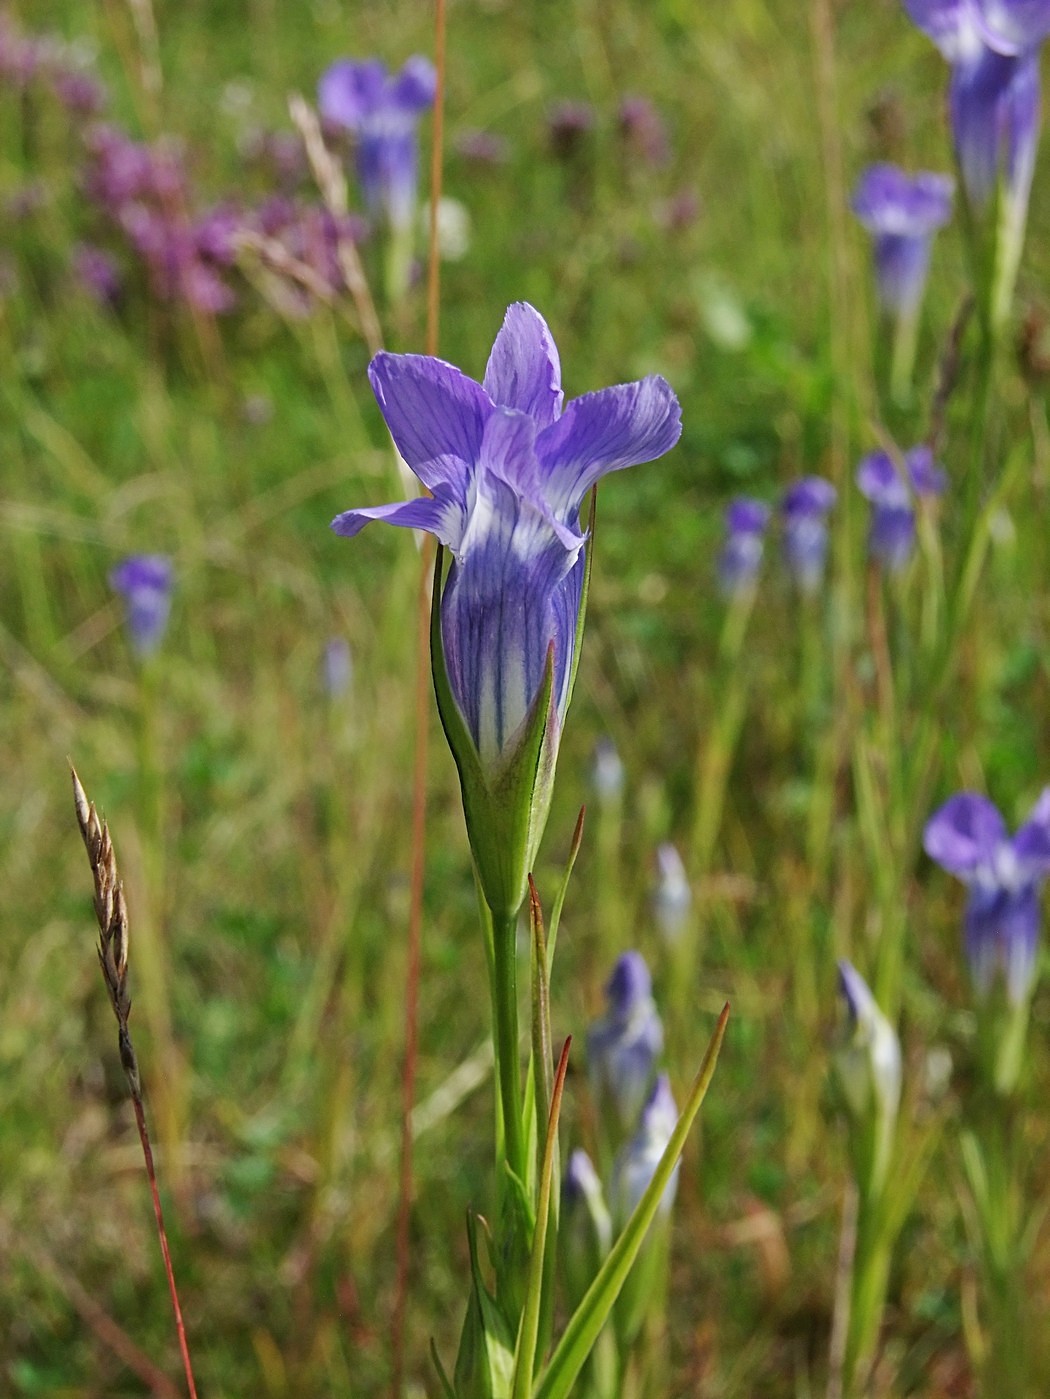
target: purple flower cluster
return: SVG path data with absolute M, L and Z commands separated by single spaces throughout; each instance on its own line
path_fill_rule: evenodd
M 890 454 L 884 451 L 876 451 L 864 457 L 858 467 L 856 479 L 861 492 L 873 506 L 869 534 L 869 549 L 872 556 L 891 571 L 897 571 L 907 563 L 914 547 L 916 532 L 915 498 L 934 498 L 943 493 L 947 483 L 946 473 L 934 462 L 931 449 L 919 445 L 904 454 L 902 472 Z
M 24 34 L 17 30 L 7 15 L 0 13 L 0 80 L 24 92 L 47 87 L 72 117 L 82 118 L 95 115 L 103 109 L 107 101 L 105 89 L 91 70 L 91 65 L 77 48 L 50 34 Z
M 239 215 L 231 206 L 219 206 L 196 218 L 191 214 L 191 193 L 183 155 L 172 143 L 137 143 L 118 128 L 109 124 L 94 127 L 86 139 L 89 162 L 85 183 L 87 195 L 145 266 L 153 293 L 163 300 L 182 300 L 195 309 L 215 316 L 231 310 L 236 297 L 225 275 L 235 260 Z

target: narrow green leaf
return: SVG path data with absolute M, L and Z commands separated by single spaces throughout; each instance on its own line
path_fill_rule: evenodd
M 728 1002 L 723 1010 L 674 1132 L 649 1185 L 569 1323 L 533 1393 L 532 1399 L 568 1399 L 581 1369 L 610 1313 L 658 1210 L 662 1197 L 712 1079 L 724 1036 L 730 1009 Z
M 586 807 L 582 805 L 574 830 L 569 855 L 561 883 L 557 891 L 552 908 L 547 938 L 547 949 L 546 956 L 548 981 L 552 970 L 555 948 L 560 919 L 573 869 L 582 844 Z
M 431 1358 L 439 1379 L 445 1399 L 456 1399 L 455 1392 L 444 1368 L 437 1350 L 436 1343 L 432 1337 L 430 1343 L 430 1350 Z

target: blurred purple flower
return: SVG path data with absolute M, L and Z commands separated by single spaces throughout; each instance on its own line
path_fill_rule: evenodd
M 170 610 L 173 575 L 171 560 L 164 555 L 135 555 L 127 558 L 111 571 L 110 584 L 124 599 L 128 629 L 132 647 L 140 658 L 146 659 L 158 649 L 166 629 Z
M 783 527 L 783 546 L 786 563 L 795 583 L 804 594 L 811 595 L 819 589 L 823 579 L 829 541 L 827 517 L 837 498 L 837 492 L 831 483 L 820 477 L 811 476 L 802 478 L 789 487 L 782 498 L 780 509 Z
M 731 502 L 725 511 L 725 539 L 717 563 L 718 578 L 723 592 L 729 597 L 754 585 L 760 567 L 764 548 L 764 537 L 770 516 L 770 507 L 763 502 L 749 497 L 738 497 Z
M 649 1092 L 658 1060 L 663 1048 L 663 1026 L 652 995 L 651 976 L 642 955 L 630 950 L 618 959 L 605 988 L 606 1013 L 589 1027 L 587 1034 L 587 1065 L 592 1091 L 601 1111 L 609 1115 L 622 1135 L 632 1131 Z
M 965 947 L 971 975 L 979 999 L 986 998 L 999 974 L 1003 977 L 1009 1002 L 1016 1006 L 1028 998 L 1035 980 L 1040 919 L 1040 889 L 1050 870 L 1050 787 L 1045 788 L 1026 821 L 1011 839 L 999 810 L 983 795 L 966 792 L 953 796 L 929 818 L 924 834 L 924 849 L 933 860 L 965 883 L 969 890 L 965 921 Z
M 325 691 L 330 698 L 338 698 L 349 690 L 353 676 L 353 662 L 349 644 L 343 637 L 333 637 L 327 644 L 324 651 L 322 669 L 322 678 Z
M 661 115 L 649 98 L 639 95 L 631 95 L 623 98 L 620 104 L 618 115 L 619 132 L 629 152 L 644 163 L 661 169 L 667 165 L 670 157 L 670 148 L 666 125 Z
M 73 249 L 72 264 L 75 275 L 84 288 L 98 303 L 111 306 L 117 301 L 121 290 L 122 280 L 119 265 L 109 253 L 93 245 L 79 244 Z
M 968 198 L 977 209 L 987 204 L 1000 174 L 1004 174 L 1014 197 L 1027 200 L 1038 136 L 1039 104 L 1039 46 L 1050 31 L 1050 0 L 905 0 L 905 8 L 915 24 L 931 37 L 951 64 L 950 105 L 956 151 Z
M 947 474 L 936 464 L 929 447 L 917 446 L 904 454 L 905 475 L 901 474 L 894 460 L 887 452 L 879 451 L 868 454 L 859 463 L 856 478 L 860 491 L 873 505 L 869 536 L 869 549 L 873 557 L 891 571 L 899 570 L 909 561 L 917 533 L 913 497 L 934 497 L 942 494 L 947 484 Z
M 79 117 L 95 116 L 105 108 L 107 101 L 106 89 L 94 76 L 80 69 L 63 69 L 55 74 L 54 89 L 57 97 L 70 114 Z
M 321 117 L 352 132 L 356 140 L 356 168 L 367 208 L 373 216 L 382 214 L 394 230 L 406 230 L 413 221 L 418 181 L 418 123 L 423 112 L 433 105 L 436 89 L 436 71 L 428 59 L 419 55 L 408 59 L 398 74 L 390 76 L 381 60 L 339 60 L 328 68 L 319 81 L 318 100 Z
M 586 534 L 581 530 L 580 509 L 591 487 L 607 473 L 662 456 L 680 435 L 680 409 L 671 387 L 658 376 L 584 395 L 563 409 L 559 356 L 549 328 L 534 307 L 519 302 L 508 309 L 480 385 L 440 359 L 379 352 L 368 370 L 373 389 L 401 456 L 432 494 L 401 503 L 346 511 L 332 522 L 335 532 L 352 537 L 373 519 L 430 532 L 449 548 L 454 561 L 441 595 L 441 641 L 451 689 L 486 773 L 494 772 L 541 689 L 553 646 L 552 741 L 555 747 L 569 699 L 585 563 Z
M 927 275 L 933 233 L 950 219 L 954 182 L 947 176 L 922 172 L 912 177 L 894 165 L 878 164 L 868 168 L 857 185 L 852 201 L 853 212 L 874 238 L 875 268 L 879 299 L 888 311 L 896 315 L 913 315 L 921 302 Z
M 611 1193 L 614 1218 L 619 1229 L 623 1228 L 651 1181 L 674 1132 L 678 1119 L 678 1112 L 667 1075 L 662 1073 L 657 1078 L 642 1111 L 637 1131 L 617 1155 L 614 1165 Z M 670 1213 L 676 1193 L 680 1167 L 677 1163 L 661 1199 L 658 1215 L 665 1217 Z

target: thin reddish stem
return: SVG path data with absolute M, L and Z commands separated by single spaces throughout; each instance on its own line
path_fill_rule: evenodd
M 404 1372 L 404 1336 L 410 1262 L 410 1224 L 413 1170 L 412 1118 L 418 1045 L 418 993 L 420 974 L 423 889 L 425 864 L 426 806 L 429 724 L 429 641 L 430 583 L 433 566 L 433 542 L 430 535 L 424 535 L 417 617 L 417 660 L 412 825 L 411 882 L 406 976 L 405 1047 L 402 1079 L 402 1114 L 401 1159 L 396 1249 L 397 1266 L 396 1287 L 392 1321 L 392 1397 L 400 1399 Z M 442 182 L 445 76 L 445 0 L 436 0 L 435 23 L 435 57 L 436 79 L 431 166 L 427 299 L 426 353 L 437 355 L 439 335 L 440 267 L 437 231 Z
M 133 1092 L 132 1097 L 137 1125 L 144 1157 L 158 1233 L 175 1319 L 177 1333 L 190 1399 L 197 1399 L 197 1393 L 183 1320 L 163 1217 L 153 1158 L 142 1101 L 139 1095 Z

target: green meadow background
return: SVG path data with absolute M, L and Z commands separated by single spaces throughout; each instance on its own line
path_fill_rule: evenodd
M 73 816 L 67 758 L 110 823 L 131 909 L 132 1016 L 198 1386 L 207 1397 L 377 1395 L 390 1389 L 420 556 L 409 533 L 375 528 L 351 544 L 327 530 L 336 511 L 399 494 L 387 438 L 364 377 L 368 353 L 339 305 L 287 322 L 243 279 L 233 315 L 203 321 L 132 286 L 116 312 L 97 307 L 69 273 L 69 248 L 93 229 L 79 184 L 76 134 L 54 104 L 30 113 L 7 83 L 0 98 L 0 787 L 0 1393 L 17 1399 L 148 1394 L 113 1344 L 110 1322 L 177 1382 L 178 1360 L 146 1183 L 95 953 L 89 874 Z M 885 410 L 867 238 L 848 211 L 849 188 L 872 159 L 949 170 L 944 61 L 891 0 L 637 0 L 450 0 L 444 189 L 469 209 L 474 235 L 466 258 L 442 265 L 440 353 L 478 378 L 507 303 L 524 298 L 542 310 L 558 341 L 568 395 L 660 371 L 682 399 L 684 436 L 668 459 L 612 477 L 600 491 L 586 641 L 537 882 L 552 898 L 600 735 L 612 737 L 627 767 L 622 813 L 592 813 L 564 914 L 553 987 L 555 1037 L 576 1035 L 563 1142 L 587 1131 L 583 1038 L 616 955 L 637 946 L 653 966 L 673 1084 L 684 1091 L 726 998 L 733 1008 L 725 1049 L 679 1182 L 669 1316 L 670 1395 L 783 1397 L 824 1392 L 848 1157 L 828 1064 L 838 1032 L 835 957 L 868 969 L 887 907 L 885 877 L 857 804 L 854 756 L 877 700 L 879 615 L 906 656 L 922 585 L 916 573 L 886 591 L 865 564 L 866 505 L 852 483 L 857 458 L 891 433 L 907 448 L 925 434 L 937 365 L 967 286 L 959 222 L 937 237 L 913 403 Z M 4 10 L 20 26 L 92 41 L 117 120 L 136 136 L 178 135 L 203 201 L 267 192 L 237 152 L 244 122 L 290 130 L 286 104 L 338 57 L 433 52 L 431 7 L 417 2 L 153 0 L 163 91 L 148 100 L 132 3 L 23 0 Z M 492 1206 L 486 974 L 454 772 L 431 707 L 411 1279 L 406 1328 L 407 1393 L 432 1383 L 428 1343 L 454 1357 L 468 1277 L 464 1213 Z M 972 1067 L 973 1010 L 961 948 L 962 890 L 921 858 L 891 876 L 907 948 L 902 1017 L 908 1113 L 938 1126 L 936 1147 L 897 1252 L 875 1394 L 974 1394 L 965 1338 L 977 1301 L 956 1125 Z M 1002 383 L 1002 458 L 1013 463 L 952 684 L 931 696 L 939 745 L 929 807 L 960 786 L 985 788 L 1016 823 L 1050 778 L 1049 442 L 1041 369 L 1011 356 Z M 772 539 L 739 671 L 745 703 L 714 851 L 693 873 L 694 903 L 681 945 L 666 946 L 650 914 L 654 849 L 664 839 L 693 850 L 700 755 L 724 710 L 723 604 L 713 576 L 725 505 L 736 492 L 768 498 L 811 472 L 838 484 L 828 588 L 808 607 L 789 589 Z M 169 636 L 146 674 L 133 661 L 107 574 L 138 550 L 171 554 L 177 577 Z M 1037 337 L 1047 313 L 1049 172 L 1040 161 L 1015 319 Z M 1034 1160 L 1047 1161 L 1050 1001 L 1042 990 L 1033 1001 L 1025 1136 Z M 655 169 L 625 150 L 616 112 L 625 94 L 647 95 L 667 120 L 672 156 Z M 546 116 L 564 98 L 592 104 L 595 124 L 568 159 L 552 153 Z M 389 348 L 423 349 L 424 295 L 388 313 L 375 286 Z M 331 636 L 353 648 L 353 687 L 331 701 L 319 677 Z M 456 154 L 457 136 L 478 128 L 506 139 L 507 161 L 485 166 Z M 953 557 L 953 497 L 968 457 L 949 432 L 942 548 Z M 1028 1281 L 1036 1307 L 1050 1292 L 1050 1233 L 1037 1230 Z M 47 195 L 34 213 L 16 218 L 9 197 L 39 179 Z M 669 227 L 670 202 L 695 194 L 696 220 Z

